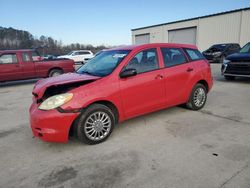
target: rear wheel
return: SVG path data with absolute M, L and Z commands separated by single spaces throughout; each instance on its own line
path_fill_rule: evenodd
M 235 76 L 224 76 L 226 80 L 235 80 Z
M 58 69 L 52 69 L 49 73 L 49 77 L 54 77 L 62 74 L 64 72 L 62 70 Z
M 79 140 L 87 144 L 91 145 L 100 143 L 104 141 L 109 137 L 113 130 L 115 122 L 115 118 L 114 114 L 111 109 L 104 105 L 100 104 L 94 104 L 90 106 L 82 113 L 78 122 L 77 129 L 77 133 Z
M 186 105 L 189 109 L 194 110 L 199 110 L 204 107 L 205 103 L 206 103 L 207 95 L 207 90 L 203 84 L 198 83 L 198 84 L 195 85 L 192 91 L 191 95 L 187 104 Z

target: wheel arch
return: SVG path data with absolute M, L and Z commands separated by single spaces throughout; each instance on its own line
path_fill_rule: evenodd
M 205 87 L 208 93 L 209 89 L 209 86 L 206 80 L 199 80 L 195 85 L 199 83 L 205 86 Z
M 118 109 L 114 103 L 110 101 L 106 100 L 97 100 L 99 101 L 95 101 L 87 105 L 86 107 L 82 108 L 81 112 L 83 113 L 85 109 L 94 104 L 101 104 L 106 106 L 111 109 L 115 116 L 115 123 L 118 123 L 119 121 L 120 114 Z M 76 134 L 77 128 L 77 124 L 79 119 L 81 115 L 80 113 L 79 116 L 76 118 L 75 119 L 71 125 L 69 131 L 68 135 L 70 136 L 68 137 L 78 135 Z
M 47 77 L 49 77 L 49 74 L 52 72 L 50 71 L 57 70 L 62 70 L 60 71 L 64 72 L 63 68 L 59 67 L 53 67 L 49 69 L 47 73 Z

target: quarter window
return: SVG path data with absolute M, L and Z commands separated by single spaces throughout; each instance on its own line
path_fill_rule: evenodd
M 181 50 L 176 48 L 162 48 L 161 50 L 163 57 L 165 67 L 169 67 L 182 64 L 186 62 L 186 59 Z
M 194 49 L 184 49 L 188 56 L 190 60 L 195 61 L 195 60 L 206 59 L 204 57 L 198 50 Z
M 16 54 L 4 54 L 0 56 L 0 64 L 8 64 L 17 63 L 17 58 Z
M 30 57 L 28 53 L 22 53 L 22 58 L 23 62 L 30 62 L 30 60 L 31 62 Z
M 158 66 L 157 50 L 155 49 L 149 49 L 140 52 L 135 56 L 134 56 L 132 60 L 127 64 L 126 69 L 136 69 L 137 73 L 141 73 L 150 71 L 158 69 L 159 65 Z

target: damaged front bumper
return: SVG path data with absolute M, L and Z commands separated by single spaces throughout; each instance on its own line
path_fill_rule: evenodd
M 39 138 L 44 141 L 51 142 L 66 142 L 68 141 L 69 133 L 70 128 L 74 121 L 80 113 L 79 111 L 77 112 L 71 112 L 63 113 L 59 111 L 56 109 L 46 111 L 40 110 L 38 108 L 38 104 L 34 102 L 33 103 L 30 108 L 29 113 L 30 111 L 30 125 L 34 136 Z

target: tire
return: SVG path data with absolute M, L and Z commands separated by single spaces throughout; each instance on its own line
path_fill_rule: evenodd
M 235 76 L 224 76 L 225 79 L 230 81 L 235 80 Z
M 100 104 L 94 104 L 90 106 L 80 115 L 80 117 L 77 126 L 77 135 L 79 140 L 84 143 L 87 144 L 91 145 L 98 144 L 105 141 L 111 134 L 113 130 L 115 123 L 115 116 L 111 109 L 104 105 Z
M 63 71 L 59 69 L 52 69 L 49 73 L 49 77 L 53 77 L 58 76 L 64 73 L 63 72 Z
M 199 110 L 203 108 L 206 102 L 207 98 L 207 90 L 203 84 L 197 83 L 199 84 L 196 84 L 192 90 L 191 95 L 187 104 L 186 103 L 187 108 L 188 108 L 195 111 Z

